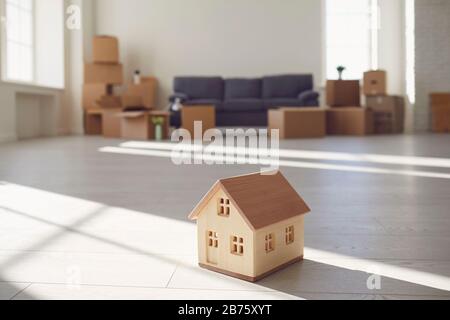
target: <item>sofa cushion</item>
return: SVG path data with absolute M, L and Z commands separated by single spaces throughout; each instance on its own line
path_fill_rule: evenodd
M 268 117 L 268 113 L 263 111 L 243 112 L 234 112 L 228 111 L 230 112 L 221 112 L 217 113 L 216 123 L 218 127 L 267 127 L 268 123 L 267 119 Z
M 320 96 L 318 92 L 312 91 L 303 91 L 298 97 L 299 100 L 305 102 L 316 101 L 318 100 Z
M 212 105 L 218 110 L 224 109 L 223 108 L 223 103 L 221 100 L 211 99 L 193 99 L 184 102 L 183 105 L 189 106 L 206 105 Z
M 174 91 L 178 93 L 183 93 L 190 97 L 190 99 L 210 99 L 223 100 L 224 96 L 224 82 L 222 78 L 218 77 L 177 77 L 174 81 Z
M 234 78 L 236 79 L 225 79 L 225 100 L 236 99 L 261 99 L 262 95 L 262 79 L 240 79 Z
M 311 90 L 313 89 L 313 75 L 284 75 L 280 76 L 272 76 L 263 78 L 263 99 L 282 98 L 297 98 L 301 92 Z
M 262 100 L 258 99 L 234 99 L 232 100 L 226 100 L 223 105 L 223 110 L 226 112 L 239 112 L 260 111 L 264 111 L 264 105 Z
M 271 109 L 281 107 L 301 107 L 303 106 L 302 102 L 298 99 L 284 99 L 280 98 L 278 99 L 274 99 L 264 100 L 264 105 L 265 109 Z

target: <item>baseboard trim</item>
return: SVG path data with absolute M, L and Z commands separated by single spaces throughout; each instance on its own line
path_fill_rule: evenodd
M 267 272 L 255 277 L 248 276 L 237 273 L 232 272 L 205 264 L 199 263 L 199 266 L 204 269 L 222 274 L 242 280 L 249 282 L 255 283 L 289 266 L 300 262 L 303 261 L 304 257 L 302 256 L 292 260 L 273 269 Z

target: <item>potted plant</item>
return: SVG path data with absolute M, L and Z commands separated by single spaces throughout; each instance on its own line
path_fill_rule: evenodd
M 343 73 L 346 69 L 346 67 L 342 66 L 338 66 L 337 69 L 339 76 L 339 80 L 343 80 Z
M 165 122 L 165 121 L 164 117 L 158 116 L 154 116 L 156 117 L 152 117 L 152 122 L 154 126 L 155 132 L 155 140 L 157 141 L 159 141 L 163 140 L 163 126 Z

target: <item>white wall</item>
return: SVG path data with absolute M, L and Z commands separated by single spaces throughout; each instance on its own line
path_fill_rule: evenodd
M 379 68 L 388 71 L 388 93 L 394 95 L 404 95 L 406 91 L 405 76 L 405 22 L 404 5 L 403 0 L 379 0 L 380 14 L 379 47 L 378 53 L 379 59 Z
M 450 1 L 446 0 L 416 0 L 416 90 L 417 94 L 415 112 L 415 126 L 417 130 L 421 131 L 430 129 L 430 119 L 429 96 L 430 92 L 450 92 Z
M 16 116 L 17 138 L 20 139 L 28 139 L 38 137 L 52 136 L 55 133 L 50 130 L 55 119 L 51 119 L 54 114 L 55 102 L 54 97 L 42 95 L 17 93 L 16 98 Z
M 405 129 L 407 133 L 412 133 L 414 130 L 413 120 L 414 116 L 414 106 L 409 103 L 409 99 L 406 98 L 407 92 L 406 74 L 407 70 L 406 47 L 406 8 L 404 0 L 378 0 L 380 9 L 379 51 L 378 49 L 379 63 L 379 68 L 388 71 L 388 94 L 405 96 L 406 110 Z
M 160 105 L 165 108 L 167 97 L 171 92 L 173 77 L 179 75 L 218 75 L 226 77 L 261 76 L 267 74 L 292 73 L 302 72 L 315 74 L 317 86 L 322 82 L 322 1 L 315 0 L 142 0 L 97 0 L 97 34 L 117 35 L 121 42 L 121 53 L 128 80 L 135 69 L 139 69 L 145 74 L 155 75 L 160 81 Z
M 67 126 L 73 134 L 83 134 L 83 120 L 82 97 L 83 73 L 85 59 L 89 60 L 92 48 L 92 38 L 94 34 L 94 24 L 95 6 L 93 0 L 65 0 L 66 7 L 71 5 L 75 5 L 79 7 L 81 11 L 82 19 L 81 29 L 77 30 L 70 30 L 66 28 L 65 32 L 66 42 L 65 50 L 66 60 L 66 78 L 65 76 L 66 88 L 63 98 L 63 104 L 65 105 Z
M 64 88 L 64 29 L 62 28 L 64 21 L 64 1 L 44 0 L 38 0 L 36 3 L 36 19 L 35 23 L 36 51 L 36 79 L 36 83 L 42 86 L 60 88 Z

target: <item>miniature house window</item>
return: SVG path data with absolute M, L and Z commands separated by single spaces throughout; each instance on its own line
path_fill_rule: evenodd
M 244 254 L 244 239 L 239 237 L 234 236 L 232 237 L 231 238 L 231 253 L 235 255 L 243 256 Z
M 218 248 L 219 242 L 219 237 L 218 233 L 210 231 L 208 233 L 208 246 L 212 248 Z
M 291 227 L 286 228 L 286 244 L 288 245 L 294 243 L 295 237 L 294 230 L 294 226 L 289 226 Z
M 221 198 L 219 199 L 218 208 L 218 215 L 224 217 L 228 217 L 230 216 L 231 204 L 229 199 Z
M 266 235 L 265 240 L 265 249 L 266 253 L 269 253 L 275 250 L 275 234 L 268 234 L 270 235 Z

